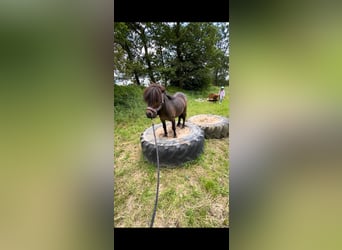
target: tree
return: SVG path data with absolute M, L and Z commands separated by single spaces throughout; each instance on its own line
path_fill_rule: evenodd
M 147 66 L 147 72 L 152 82 L 155 82 L 154 73 L 154 72 L 151 61 L 151 56 L 149 50 L 149 46 L 151 49 L 151 39 L 149 36 L 148 30 L 151 25 L 148 23 L 140 23 L 134 22 L 136 23 L 128 23 L 129 27 L 136 33 L 138 34 L 139 38 L 140 38 L 138 42 L 140 43 L 144 50 L 143 57 Z
M 114 28 L 114 65 L 119 65 L 113 68 L 119 68 L 124 71 L 125 75 L 133 75 L 135 79 L 137 85 L 141 85 L 139 77 L 141 74 L 141 66 L 137 57 L 136 56 L 136 43 L 134 35 L 128 25 L 124 23 L 115 23 Z M 122 51 L 125 51 L 126 55 L 123 55 Z M 124 65 L 122 66 L 121 62 L 124 62 Z
M 216 45 L 217 50 L 216 53 L 215 59 L 213 62 L 212 68 L 213 80 L 212 80 L 214 85 L 218 86 L 219 85 L 229 85 L 228 74 L 229 76 L 229 23 L 216 23 L 214 24 L 218 27 L 218 31 L 219 39 Z
M 229 45 L 228 32 L 229 28 L 227 23 L 180 23 L 182 22 L 170 23 L 161 22 L 155 23 L 145 23 L 114 23 L 114 64 L 119 64 L 113 68 L 128 76 L 135 78 L 138 85 L 140 84 L 139 80 L 139 76 L 148 76 L 152 82 L 160 81 L 165 85 L 169 84 L 186 89 L 202 89 L 211 84 L 219 84 L 226 85 L 224 82 L 228 75 L 229 65 Z
M 155 74 L 156 80 L 161 80 L 165 86 L 167 85 L 170 80 L 175 74 L 175 68 L 171 65 L 174 58 L 175 54 L 173 50 L 174 45 L 175 37 L 172 26 L 173 26 L 173 23 L 167 23 L 160 22 L 154 23 L 150 27 L 151 39 L 153 40 L 153 44 L 155 51 L 155 53 L 151 55 L 153 66 L 154 64 Z
M 215 45 L 219 39 L 217 27 L 216 27 L 211 23 L 177 23 L 174 28 L 175 36 L 175 43 L 176 57 L 173 63 L 176 73 L 172 83 L 176 86 L 187 89 L 199 89 L 206 88 L 210 83 L 210 67 L 213 63 L 215 56 L 215 52 L 216 50 Z

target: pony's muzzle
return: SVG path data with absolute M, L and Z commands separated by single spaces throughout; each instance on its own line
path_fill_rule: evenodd
M 157 115 L 157 114 L 156 110 L 152 109 L 153 108 L 149 108 L 146 110 L 146 114 L 147 118 L 151 118 L 151 119 L 156 117 Z
M 146 117 L 149 118 L 154 118 L 152 116 L 152 112 L 148 111 L 146 113 Z

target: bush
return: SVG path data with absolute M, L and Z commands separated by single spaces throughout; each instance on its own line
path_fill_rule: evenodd
M 124 86 L 114 85 L 114 107 L 122 109 L 128 109 L 132 108 L 136 106 L 137 102 L 143 102 L 143 87 L 135 86 L 137 85 L 132 85 Z
M 144 87 L 135 85 L 122 86 L 114 85 L 114 117 L 116 121 L 124 119 L 128 117 L 133 118 L 137 118 L 143 114 L 146 107 L 146 105 L 143 99 L 143 91 Z

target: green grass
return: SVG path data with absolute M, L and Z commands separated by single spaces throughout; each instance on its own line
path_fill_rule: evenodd
M 154 223 L 154 227 L 229 227 L 229 221 L 228 217 L 229 211 L 229 185 L 228 181 L 229 173 L 229 138 L 205 140 L 204 151 L 196 160 L 185 163 L 182 167 L 172 169 L 162 168 L 160 172 L 160 185 L 158 206 Z M 156 167 L 144 159 L 141 152 L 140 137 L 142 132 L 151 126 L 151 120 L 146 118 L 145 113 L 146 105 L 142 99 L 143 88 L 135 86 L 114 86 L 114 227 L 149 227 L 154 205 L 157 179 Z M 202 92 L 196 91 L 186 91 L 175 88 L 167 88 L 167 92 L 172 94 L 178 91 L 184 92 L 188 99 L 188 117 L 199 114 L 214 114 L 229 117 L 229 98 L 228 87 L 226 87 L 226 96 L 222 104 L 205 101 L 209 93 L 218 93 L 219 88 L 211 86 L 209 90 Z M 155 118 L 154 123 L 160 123 L 159 118 Z

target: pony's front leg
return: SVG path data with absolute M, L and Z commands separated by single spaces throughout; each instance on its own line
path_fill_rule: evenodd
M 164 137 L 167 137 L 167 133 L 166 124 L 165 120 L 162 121 L 164 132 Z
M 174 138 L 176 138 L 177 137 L 176 132 L 175 120 L 176 119 L 172 120 L 172 129 L 174 133 Z

